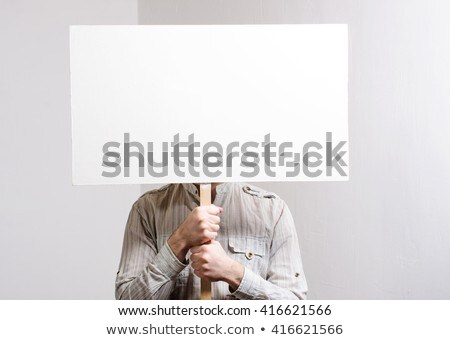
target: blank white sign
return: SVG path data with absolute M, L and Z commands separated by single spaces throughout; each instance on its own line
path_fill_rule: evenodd
M 104 184 L 190 182 L 347 180 L 349 176 L 347 105 L 347 25 L 178 25 L 174 26 L 71 26 L 70 33 L 73 175 L 73 184 Z M 167 150 L 167 162 L 162 165 Z

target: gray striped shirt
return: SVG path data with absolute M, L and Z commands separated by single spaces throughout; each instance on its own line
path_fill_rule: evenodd
M 285 202 L 275 195 L 251 185 L 240 183 L 224 183 L 217 186 L 214 204 L 223 208 L 221 218 L 219 235 L 216 239 L 222 246 L 227 254 L 244 265 L 244 276 L 238 288 L 233 293 L 227 283 L 221 281 L 212 283 L 212 299 L 306 299 L 307 285 L 303 269 L 297 236 L 292 216 Z M 188 263 L 189 252 L 185 263 L 180 262 L 167 244 L 167 240 L 195 207 L 199 205 L 199 195 L 194 184 L 170 184 L 142 195 L 132 206 L 125 231 L 122 254 L 116 279 L 116 299 L 200 299 L 200 279 L 193 273 L 193 269 Z

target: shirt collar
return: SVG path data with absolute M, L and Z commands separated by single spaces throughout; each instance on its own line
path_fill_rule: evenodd
M 185 190 L 193 194 L 198 196 L 200 194 L 199 193 L 196 186 L 192 183 L 182 183 L 183 186 Z M 218 185 L 217 184 L 216 190 L 216 194 L 223 194 L 227 192 L 231 184 L 226 182 Z
M 187 191 L 193 194 L 198 196 L 199 194 L 196 186 L 192 183 L 182 183 L 182 185 L 186 191 Z

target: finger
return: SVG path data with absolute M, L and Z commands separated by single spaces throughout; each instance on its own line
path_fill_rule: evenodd
M 200 278 L 204 278 L 204 277 L 203 273 L 199 270 L 194 270 L 194 274 L 198 277 Z
M 210 248 L 209 249 L 214 249 L 214 250 L 214 252 L 218 251 L 222 252 L 223 250 L 223 248 L 220 242 L 219 242 L 214 239 L 215 240 L 211 240 L 210 244 Z M 217 248 L 221 248 L 219 249 L 217 249 Z M 216 249 L 215 249 L 213 248 L 216 248 Z
M 208 231 L 214 232 L 218 232 L 220 229 L 220 225 L 211 223 L 209 224 L 208 225 Z
M 211 215 L 211 213 L 208 217 L 208 222 L 214 224 L 219 224 L 221 219 L 220 218 L 220 217 L 216 215 Z
M 206 206 L 206 211 L 210 214 L 215 215 L 219 215 L 223 210 L 223 208 L 216 206 L 213 204 Z
M 206 240 L 208 241 L 202 243 L 202 245 L 206 245 L 211 243 L 211 239 Z M 201 253 L 204 252 L 205 249 L 202 249 Z
M 190 257 L 190 261 L 193 262 L 197 262 L 199 259 L 200 258 L 199 253 L 194 253 L 196 254 L 192 254 Z
M 209 240 L 215 240 L 215 237 L 216 239 L 218 233 L 217 232 L 207 231 L 206 230 L 205 235 Z M 204 245 L 202 246 L 204 246 L 208 245 L 206 244 Z
M 191 254 L 198 254 L 204 251 L 205 249 L 205 244 L 207 243 L 204 244 L 190 248 Z M 209 237 L 209 236 L 210 235 L 206 236 Z M 210 242 L 208 241 L 207 241 L 208 243 Z
M 190 247 L 191 254 L 195 254 L 199 252 L 200 252 L 200 246 L 195 246 L 191 248 Z
M 204 230 L 205 232 L 209 231 L 211 232 L 215 232 L 219 231 L 220 227 L 220 225 L 214 223 L 206 222 L 204 225 Z

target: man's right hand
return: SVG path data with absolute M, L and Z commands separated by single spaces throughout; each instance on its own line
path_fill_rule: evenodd
M 168 240 L 168 243 L 173 252 L 181 262 L 185 263 L 185 257 L 188 250 L 192 247 L 203 244 L 215 239 L 220 228 L 219 224 L 221 220 L 219 216 L 223 209 L 212 204 L 205 206 L 199 206 L 192 210 L 185 220 L 175 231 Z

